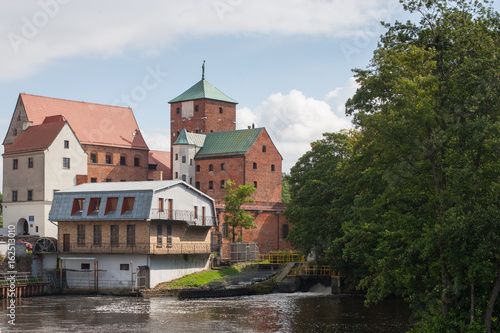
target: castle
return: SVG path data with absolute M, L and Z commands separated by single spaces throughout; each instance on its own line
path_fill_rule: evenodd
M 180 180 L 186 182 L 215 200 L 220 224 L 213 234 L 222 236 L 223 243 L 228 243 L 226 226 L 223 217 L 225 185 L 228 180 L 234 181 L 237 185 L 251 183 L 256 189 L 253 198 L 256 202 L 242 207 L 254 216 L 256 229 L 240 231 L 243 241 L 257 243 L 261 253 L 292 248 L 285 239 L 288 233 L 288 224 L 281 214 L 286 207 L 281 201 L 282 158 L 265 128 L 236 129 L 236 102 L 205 80 L 203 73 L 201 80 L 184 92 L 170 101 L 170 117 L 171 149 L 170 153 L 149 150 L 130 108 L 74 101 L 24 94 L 20 94 L 4 142 L 3 198 L 4 226 L 15 225 L 18 234 L 57 237 L 57 226 L 48 219 L 51 205 L 55 192 L 88 182 L 115 182 L 161 180 Z

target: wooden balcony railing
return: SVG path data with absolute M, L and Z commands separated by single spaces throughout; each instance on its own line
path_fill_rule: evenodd
M 153 243 L 141 243 L 129 244 L 125 243 L 113 244 L 108 243 L 96 244 L 81 244 L 73 243 L 67 244 L 60 249 L 62 253 L 84 253 L 88 254 L 93 253 L 109 253 L 140 254 L 202 254 L 211 253 L 211 244 L 204 242 L 186 242 L 169 244 L 165 242 L 161 244 Z

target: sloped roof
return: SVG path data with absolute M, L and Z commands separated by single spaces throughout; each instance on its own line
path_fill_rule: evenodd
M 202 79 L 190 88 L 180 95 L 173 99 L 168 102 L 172 103 L 193 100 L 206 98 L 207 99 L 222 101 L 237 104 L 238 102 L 229 97 L 211 84 L 207 80 Z
M 263 130 L 263 128 L 253 128 L 251 129 L 247 129 L 230 131 L 207 133 L 204 145 L 196 155 L 195 159 L 208 158 L 218 156 L 245 155 L 248 150 L 252 147 L 257 138 Z
M 190 133 L 185 130 L 185 128 L 183 128 L 174 144 L 175 145 L 194 145 L 198 147 L 203 147 L 206 136 L 205 134 L 194 133 Z
M 148 179 L 153 179 L 153 171 L 163 171 L 163 177 L 169 177 L 171 168 L 170 167 L 170 162 L 171 156 L 170 152 L 166 151 L 162 151 L 150 150 L 148 154 L 148 164 L 152 165 L 156 165 L 156 170 L 148 170 Z
M 179 180 L 167 180 L 163 181 L 142 181 L 120 182 L 111 182 L 91 183 L 87 183 L 83 184 L 64 190 L 59 191 L 56 193 L 70 193 L 99 192 L 106 192 L 129 191 L 155 191 L 173 186 L 183 182 Z
M 30 126 L 27 130 L 23 131 L 9 149 L 4 155 L 9 154 L 25 152 L 29 152 L 42 151 L 46 149 L 51 145 L 66 123 L 66 121 L 49 121 L 37 126 Z
M 149 150 L 149 149 L 141 134 L 133 113 L 130 108 L 60 99 L 27 94 L 21 93 L 20 98 L 25 108 L 28 120 L 35 125 L 40 125 L 47 116 L 63 115 L 68 121 L 75 133 L 80 143 Z

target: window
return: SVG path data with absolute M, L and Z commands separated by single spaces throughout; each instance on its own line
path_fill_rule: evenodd
M 254 181 L 254 187 L 257 188 L 257 181 Z
M 63 158 L 63 168 L 66 169 L 70 169 L 70 158 Z
M 190 159 L 190 164 L 192 167 L 193 163 L 193 159 Z
M 275 170 L 275 166 L 273 163 L 271 166 L 271 171 L 274 172 Z
M 288 236 L 289 232 L 289 228 L 288 224 L 283 224 L 282 227 L 282 238 L 284 238 L 284 239 Z
M 106 154 L 106 158 L 105 160 L 106 164 L 112 164 L 112 154 L 108 154 L 110 153 Z
M 122 210 L 122 214 L 126 213 L 124 212 L 132 211 L 134 206 L 135 198 L 136 197 L 125 197 L 123 201 Z
M 195 105 L 195 112 L 198 112 L 199 110 L 199 105 Z
M 175 156 L 175 160 L 178 160 L 178 154 L 176 152 Z
M 16 170 L 18 169 L 18 159 L 13 159 L 13 169 Z
M 210 164 L 209 167 L 209 171 L 213 171 L 213 164 Z
M 110 228 L 110 245 L 113 246 L 119 246 L 119 226 L 117 225 L 111 225 Z
M 135 244 L 135 225 L 127 225 L 127 246 L 134 246 Z
M 172 245 L 172 226 L 170 225 L 165 226 L 167 227 L 167 247 L 171 247 Z
M 21 120 L 21 116 L 19 114 L 17 117 L 18 122 L 19 121 Z
M 91 179 L 91 183 L 96 183 L 97 182 L 97 178 L 92 177 Z
M 125 155 L 121 155 L 120 158 L 120 165 L 126 165 L 126 157 Z
M 262 152 L 266 153 L 264 152 L 266 152 L 266 147 L 264 144 L 262 147 Z
M 120 270 L 128 271 L 130 268 L 129 269 L 129 264 L 120 264 Z
M 226 237 L 227 239 L 228 235 L 228 226 L 226 223 L 222 224 L 221 229 L 221 230 L 223 237 Z
M 163 235 L 162 234 L 162 225 L 158 224 L 157 227 L 157 246 L 160 247 L 162 246 Z
M 18 200 L 18 192 L 16 191 L 12 191 L 12 200 L 13 202 L 17 202 Z
M 203 206 L 202 209 L 202 225 L 205 225 L 206 217 L 206 207 Z
M 176 108 L 176 114 L 180 114 L 180 108 L 178 108 L 180 107 Z
M 223 108 L 221 107 L 219 107 L 219 114 L 222 114 L 223 112 Z
M 186 163 L 186 156 L 182 156 L 182 163 Z
M 179 178 L 178 173 L 179 172 L 175 172 L 175 177 L 173 178 L 178 179 Z
M 253 169 L 257 169 L 257 163 L 255 162 L 253 162 Z
M 225 163 L 221 163 L 221 170 L 225 170 Z
M 140 165 L 140 158 L 136 156 L 135 158 L 134 156 L 134 165 L 135 167 L 139 167 Z
M 93 228 L 93 244 L 96 245 L 100 246 L 102 243 L 102 229 L 101 225 L 94 225 Z
M 185 183 L 186 179 L 187 179 L 185 174 L 183 174 L 182 177 L 182 181 L 184 181 Z
M 94 212 L 98 213 L 100 208 L 101 200 L 101 198 L 91 198 L 90 201 L 88 211 L 88 215 Z
M 82 212 L 83 210 L 84 203 L 84 199 L 82 198 L 75 198 L 73 203 L 72 212 L 71 216 L 72 215 L 78 212 Z
M 209 189 L 213 189 L 213 181 L 209 181 Z
M 81 263 L 81 270 L 90 270 L 90 263 Z
M 168 219 L 172 220 L 173 218 L 173 199 L 168 199 Z
M 191 186 L 193 182 L 193 178 L 190 177 L 189 183 Z
M 27 195 L 27 200 L 29 201 L 33 201 L 33 190 L 28 190 Z
M 108 182 L 112 182 L 112 179 L 108 178 L 106 178 L 105 181 Z
M 69 149 L 69 141 L 68 140 L 64 140 L 64 147 L 65 149 Z
M 223 189 L 225 185 L 225 180 L 221 180 L 220 183 L 220 188 Z
M 196 172 L 200 172 L 200 165 L 196 165 Z
M 16 136 L 17 136 L 17 129 L 13 129 L 13 135 Z
M 97 163 L 97 154 L 95 153 L 91 153 L 90 156 L 90 162 L 93 163 Z
M 198 207 L 196 206 L 194 206 L 194 219 L 197 219 L 198 217 Z
M 33 157 L 29 157 L 28 160 L 28 168 L 33 168 L 34 164 L 34 160 Z
M 158 203 L 158 210 L 159 212 L 163 212 L 164 210 L 164 200 L 163 198 L 159 198 Z
M 85 243 L 85 225 L 77 225 L 77 244 L 80 245 L 84 245 Z
M 200 182 L 198 181 L 196 182 L 195 183 L 195 188 L 199 190 L 200 190 Z
M 107 214 L 110 212 L 115 212 L 117 209 L 118 202 L 118 198 L 116 197 L 108 197 L 106 203 L 105 214 Z

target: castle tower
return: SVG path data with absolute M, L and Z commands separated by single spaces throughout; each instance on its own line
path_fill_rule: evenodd
M 190 133 L 206 133 L 236 130 L 236 106 L 237 102 L 223 93 L 204 79 L 204 63 L 202 69 L 202 79 L 183 93 L 175 98 L 169 101 L 171 108 L 171 114 L 170 118 L 171 122 L 170 128 L 171 136 L 171 145 L 175 143 L 183 128 Z

